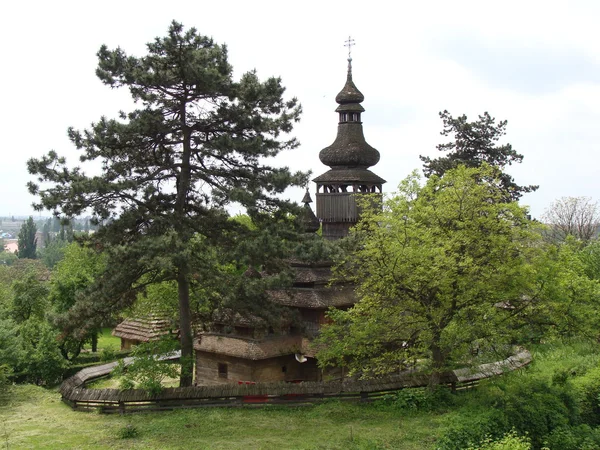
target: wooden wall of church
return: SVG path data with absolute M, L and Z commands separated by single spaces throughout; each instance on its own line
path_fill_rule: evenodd
M 293 355 L 288 355 L 257 361 L 205 352 L 196 351 L 196 385 L 223 383 L 254 382 L 297 381 L 320 381 L 320 372 L 316 365 L 316 360 L 310 358 L 304 363 L 299 363 Z M 223 377 L 223 365 L 226 365 L 227 377 Z

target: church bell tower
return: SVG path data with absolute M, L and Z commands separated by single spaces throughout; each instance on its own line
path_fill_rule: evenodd
M 317 184 L 316 204 L 317 216 L 322 224 L 322 233 L 324 238 L 332 240 L 347 236 L 350 228 L 359 221 L 359 212 L 356 202 L 356 196 L 364 194 L 377 194 L 381 197 L 384 180 L 372 172 L 368 168 L 377 164 L 380 158 L 379 152 L 368 144 L 364 138 L 361 115 L 365 111 L 361 104 L 364 99 L 363 95 L 357 88 L 352 79 L 352 60 L 350 51 L 353 40 L 349 38 L 346 44 L 349 48 L 347 79 L 345 85 L 335 98 L 339 105 L 336 110 L 339 115 L 339 120 L 337 136 L 334 143 L 320 151 L 319 157 L 322 163 L 330 167 L 328 171 L 312 180 Z

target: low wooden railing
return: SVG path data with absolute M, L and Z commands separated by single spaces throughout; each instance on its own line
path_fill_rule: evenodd
M 257 406 L 268 404 L 280 404 L 293 405 L 314 403 L 333 398 L 341 400 L 370 401 L 381 397 L 392 391 L 407 388 L 428 386 L 429 376 L 418 372 L 408 373 L 382 378 L 359 381 L 349 380 L 338 382 L 267 383 L 245 384 L 228 384 L 213 386 L 197 386 L 181 388 L 165 388 L 158 394 L 151 394 L 145 390 L 139 389 L 122 390 L 116 389 L 86 389 L 85 383 L 99 377 L 105 376 L 113 370 L 117 363 L 103 365 L 84 369 L 72 377 L 64 381 L 60 388 L 62 400 L 76 410 L 89 411 L 99 411 L 105 413 L 122 413 L 200 407 L 222 406 L 226 407 Z M 502 361 L 481 365 L 473 369 L 459 369 L 443 374 L 440 382 L 451 386 L 456 389 L 471 387 L 480 380 L 522 367 L 531 362 L 531 354 L 525 350 Z

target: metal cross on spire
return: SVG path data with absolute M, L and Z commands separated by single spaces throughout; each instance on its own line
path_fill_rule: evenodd
M 350 61 L 352 60 L 351 55 L 351 47 L 355 45 L 355 40 L 350 37 L 352 36 L 349 36 L 347 40 L 345 42 L 344 46 L 348 47 L 348 60 Z

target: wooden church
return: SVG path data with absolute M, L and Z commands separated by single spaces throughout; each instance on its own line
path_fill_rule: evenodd
M 194 342 L 196 361 L 196 384 L 269 382 L 278 381 L 321 381 L 324 375 L 319 368 L 310 344 L 312 338 L 326 321 L 326 311 L 331 307 L 346 308 L 352 306 L 356 301 L 353 288 L 349 286 L 328 286 L 331 275 L 331 263 L 310 264 L 292 261 L 295 277 L 292 288 L 269 292 L 270 300 L 284 306 L 296 309 L 302 319 L 302 327 L 284 326 L 275 332 L 263 326 L 260 322 L 239 318 L 234 324 L 217 322 L 207 331 L 198 334 Z M 312 180 L 317 184 L 316 201 L 316 217 L 309 204 L 311 200 L 308 190 L 303 200 L 305 211 L 304 223 L 307 232 L 316 232 L 322 224 L 322 234 L 325 239 L 334 240 L 347 236 L 351 227 L 357 223 L 360 212 L 356 202 L 356 196 L 365 193 L 381 195 L 384 180 L 368 169 L 378 163 L 380 156 L 378 151 L 367 143 L 364 137 L 361 114 L 365 111 L 361 104 L 365 98 L 353 83 L 351 60 L 349 56 L 347 79 L 343 88 L 336 97 L 339 121 L 337 136 L 334 143 L 320 151 L 319 159 L 331 169 Z M 325 374 L 330 378 L 339 375 L 334 372 Z

